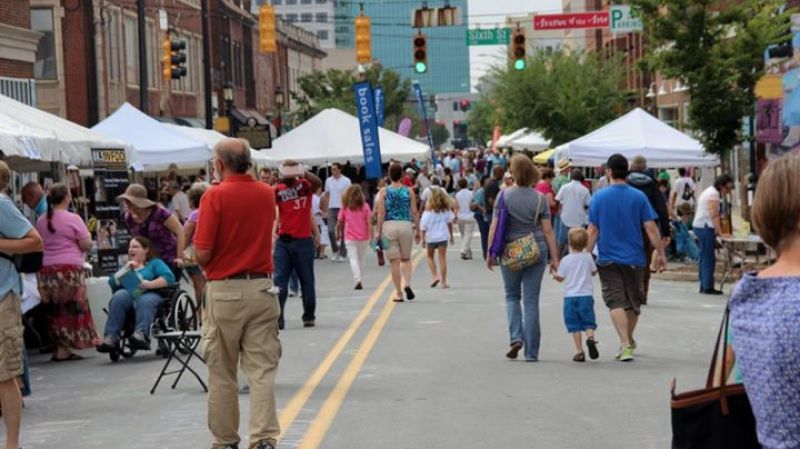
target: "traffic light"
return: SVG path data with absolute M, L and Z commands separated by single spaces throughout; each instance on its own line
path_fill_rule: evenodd
M 276 33 L 276 16 L 274 7 L 269 4 L 261 4 L 259 11 L 259 33 L 260 53 L 273 53 L 277 52 Z
M 164 53 L 162 57 L 162 75 L 165 80 L 179 79 L 187 74 L 187 68 L 181 65 L 186 62 L 186 55 L 184 52 L 186 45 L 185 41 L 173 41 L 167 36 L 162 43 Z
M 419 33 L 413 37 L 413 64 L 414 72 L 418 74 L 426 73 L 428 68 L 427 63 L 427 39 L 425 35 L 421 33 Z
M 520 29 L 517 29 L 512 32 L 511 41 L 511 49 L 510 54 L 514 70 L 523 70 L 526 66 L 526 38 L 524 30 Z
M 356 50 L 356 62 L 360 64 L 367 64 L 372 62 L 371 45 L 371 29 L 370 18 L 364 15 L 363 11 L 355 19 L 355 30 L 356 34 L 355 38 Z

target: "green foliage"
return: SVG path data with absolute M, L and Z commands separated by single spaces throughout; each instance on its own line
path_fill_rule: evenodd
M 431 133 L 435 148 L 438 148 L 447 141 L 450 137 L 450 133 L 446 126 L 437 123 L 433 123 L 431 129 Z
M 780 8 L 787 2 L 780 0 L 756 0 L 726 1 L 721 9 L 719 0 L 631 0 L 632 5 L 640 10 L 652 50 L 646 62 L 651 69 L 660 71 L 666 77 L 679 79 L 688 87 L 691 98 L 689 110 L 689 124 L 697 133 L 708 152 L 723 155 L 741 141 L 742 117 L 752 114 L 755 100 L 754 90 L 756 82 L 763 74 L 763 54 L 768 46 L 789 36 L 789 11 L 779 13 Z
M 355 115 L 355 102 L 353 86 L 358 80 L 352 73 L 339 70 L 332 69 L 325 71 L 316 71 L 308 75 L 298 78 L 299 92 L 292 92 L 292 98 L 294 107 L 292 112 L 296 120 L 300 122 L 307 120 L 326 108 L 336 108 Z M 409 80 L 402 80 L 396 71 L 384 70 L 377 65 L 367 70 L 364 75 L 366 80 L 370 81 L 374 87 L 383 87 L 385 99 L 385 127 L 395 129 L 405 109 L 405 103 L 411 92 L 411 84 Z
M 577 138 L 605 124 L 618 116 L 625 106 L 625 97 L 619 88 L 623 80 L 622 66 L 615 60 L 603 61 L 591 54 L 557 52 L 550 54 L 539 52 L 529 59 L 524 70 L 516 70 L 511 67 L 494 67 L 487 78 L 488 90 L 480 101 L 474 104 L 473 112 L 470 116 L 470 132 L 473 137 L 484 142 L 490 138 L 494 125 L 498 124 L 505 133 L 524 127 L 540 131 L 554 146 Z

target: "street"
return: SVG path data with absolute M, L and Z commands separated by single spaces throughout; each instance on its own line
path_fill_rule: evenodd
M 481 260 L 460 261 L 456 247 L 449 250 L 451 289 L 429 289 L 430 277 L 423 258 L 413 274 L 418 300 L 397 304 L 389 302 L 388 269 L 377 268 L 374 256 L 369 259 L 364 291 L 351 291 L 349 264 L 316 261 L 318 300 L 317 328 L 302 329 L 300 300 L 291 297 L 287 305 L 287 329 L 282 332 L 283 352 L 277 385 L 278 410 L 284 430 L 279 448 L 326 449 L 391 447 L 412 448 L 510 447 L 565 448 L 668 448 L 670 442 L 669 381 L 677 376 L 679 391 L 702 386 L 724 300 L 697 295 L 697 284 L 655 281 L 639 327 L 636 361 L 626 364 L 612 361 L 617 341 L 594 281 L 601 359 L 580 364 L 571 361 L 574 349 L 563 324 L 561 286 L 547 276 L 542 286 L 542 347 L 538 364 L 504 359 L 507 345 L 506 319 L 499 271 L 489 273 Z M 32 355 L 33 396 L 27 399 L 23 417 L 23 447 L 74 449 L 117 447 L 133 449 L 190 449 L 211 447 L 206 424 L 206 396 L 193 377 L 185 376 L 175 390 L 170 389 L 171 379 L 165 379 L 152 397 L 148 392 L 164 362 L 151 352 L 112 364 L 106 356 L 86 350 L 84 362 L 51 363 L 48 355 Z M 247 434 L 248 395 L 242 394 L 241 429 L 243 440 Z M 94 315 L 103 315 L 95 305 Z

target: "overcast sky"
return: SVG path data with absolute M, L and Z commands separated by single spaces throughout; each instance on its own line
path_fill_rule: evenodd
M 504 26 L 506 16 L 512 15 L 516 16 L 531 12 L 554 13 L 561 11 L 562 0 L 469 0 L 470 29 L 480 24 L 484 27 L 495 26 Z M 470 48 L 471 72 L 471 80 L 473 88 L 480 77 L 490 66 L 499 62 L 498 57 L 504 62 L 506 46 L 476 46 Z

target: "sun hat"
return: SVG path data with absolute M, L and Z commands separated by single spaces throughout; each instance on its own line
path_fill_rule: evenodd
M 154 206 L 157 204 L 147 198 L 147 190 L 143 185 L 134 183 L 129 185 L 125 191 L 125 193 L 117 197 L 117 201 L 126 200 L 136 207 L 142 209 L 146 209 Z

